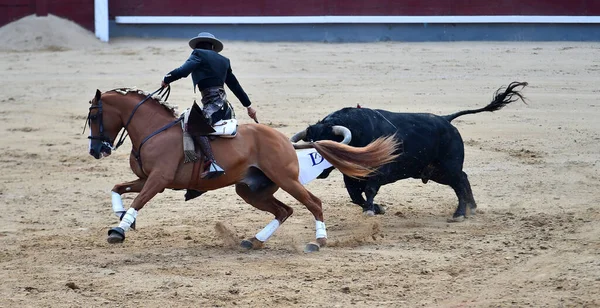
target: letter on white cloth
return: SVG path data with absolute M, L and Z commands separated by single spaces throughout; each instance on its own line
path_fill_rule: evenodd
M 322 157 L 315 149 L 303 149 L 295 151 L 298 157 L 300 170 L 299 175 L 299 181 L 304 185 L 315 179 L 326 169 L 333 166 L 329 162 Z

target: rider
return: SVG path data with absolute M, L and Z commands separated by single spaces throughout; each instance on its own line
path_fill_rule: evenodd
M 223 113 L 217 111 L 230 107 L 223 87 L 225 83 L 247 110 L 248 115 L 256 121 L 256 110 L 251 107 L 251 102 L 248 96 L 244 91 L 232 71 L 229 59 L 219 54 L 223 49 L 223 43 L 210 33 L 203 32 L 189 41 L 189 45 L 193 50 L 186 62 L 180 67 L 173 70 L 164 77 L 161 86 L 165 87 L 172 82 L 186 77 L 191 74 L 194 87 L 198 86 L 202 96 L 203 114 L 210 126 L 222 119 Z M 207 137 L 203 137 L 197 138 L 204 154 L 206 162 L 202 178 L 211 178 L 224 174 L 223 170 L 216 162 Z

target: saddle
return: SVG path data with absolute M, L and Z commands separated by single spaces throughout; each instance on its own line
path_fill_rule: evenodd
M 195 101 L 192 107 L 184 111 L 181 115 L 182 120 L 183 140 L 185 160 L 185 163 L 197 161 L 201 155 L 196 149 L 198 147 L 194 137 L 207 136 L 211 139 L 220 138 L 234 138 L 237 134 L 237 121 L 234 117 L 228 102 L 223 108 L 223 113 L 219 115 L 220 119 L 211 126 L 205 117 L 202 110 Z
M 207 121 L 202 110 L 195 101 L 192 107 L 186 110 L 182 114 L 183 119 L 182 124 L 184 130 L 193 135 L 199 135 L 218 136 L 224 138 L 232 138 L 236 136 L 237 132 L 237 120 L 233 117 L 232 109 L 228 102 L 225 106 L 212 116 L 220 118 L 211 126 Z

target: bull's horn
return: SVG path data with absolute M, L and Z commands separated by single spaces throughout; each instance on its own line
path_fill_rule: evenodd
M 297 133 L 290 138 L 291 142 L 295 143 L 301 140 L 306 137 L 307 131 L 308 130 L 304 130 Z
M 337 126 L 332 126 L 332 130 L 334 134 L 339 135 L 343 135 L 344 137 L 344 139 L 340 142 L 344 144 L 349 144 L 352 138 L 352 134 L 350 130 L 347 128 L 343 126 L 341 126 L 335 125 Z

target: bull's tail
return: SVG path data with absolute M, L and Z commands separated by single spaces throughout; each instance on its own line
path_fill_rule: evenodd
M 337 142 L 326 140 L 318 141 L 311 144 L 319 154 L 341 172 L 348 176 L 356 178 L 365 177 L 374 172 L 377 168 L 394 160 L 399 156 L 398 152 L 399 142 L 392 136 L 377 139 L 364 147 L 353 147 Z
M 456 118 L 468 114 L 474 114 L 482 112 L 491 112 L 496 111 L 502 108 L 508 104 L 521 99 L 525 104 L 525 98 L 520 92 L 520 90 L 516 90 L 514 89 L 520 86 L 523 88 L 529 84 L 526 82 L 513 82 L 503 91 L 505 92 L 500 93 L 502 88 L 500 88 L 495 92 L 494 97 L 491 103 L 484 107 L 479 109 L 462 111 L 449 115 L 443 116 L 446 120 L 450 122 Z

